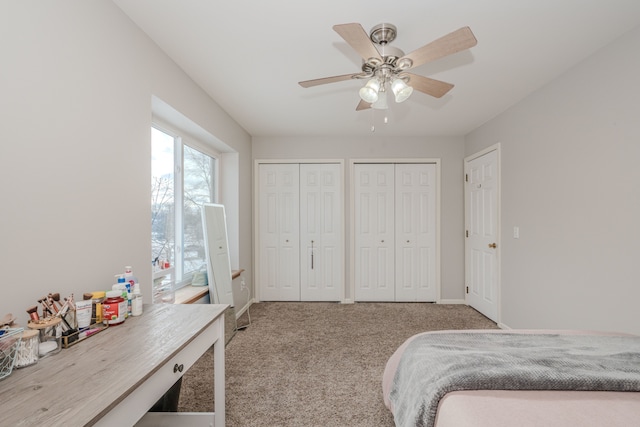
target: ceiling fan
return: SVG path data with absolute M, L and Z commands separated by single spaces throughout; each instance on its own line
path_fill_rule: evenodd
M 410 69 L 475 46 L 478 42 L 469 27 L 463 27 L 405 55 L 403 51 L 389 45 L 396 37 L 397 29 L 393 24 L 384 23 L 374 26 L 368 36 L 359 23 L 333 25 L 333 29 L 363 58 L 362 72 L 298 82 L 304 88 L 353 79 L 368 79 L 367 83 L 358 91 L 362 101 L 355 107 L 358 111 L 370 108 L 387 109 L 387 93 L 391 90 L 397 102 L 402 102 L 410 96 L 414 89 L 439 99 L 452 89 L 455 85 L 408 72 Z

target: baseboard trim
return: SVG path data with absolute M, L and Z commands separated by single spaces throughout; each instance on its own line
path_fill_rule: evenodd
M 437 303 L 440 304 L 466 304 L 466 300 L 464 299 L 442 299 Z
M 503 323 L 497 323 L 497 325 L 500 329 L 511 330 L 512 328 L 507 325 Z
M 455 304 L 462 305 L 466 304 L 466 299 L 442 299 L 436 303 L 441 304 Z M 238 318 L 252 303 L 259 302 L 252 298 L 247 305 L 244 306 L 242 310 L 238 311 Z M 353 304 L 356 302 L 352 299 L 348 298 L 339 302 L 342 304 Z
M 248 301 L 247 302 L 240 310 L 236 310 L 236 320 L 242 316 L 250 307 L 255 301 L 253 298 Z
M 466 304 L 466 300 L 464 299 L 442 299 L 436 303 L 440 304 Z M 352 299 L 345 299 L 340 303 L 345 304 L 353 304 L 356 302 Z M 394 301 L 390 301 L 388 302 L 392 302 Z

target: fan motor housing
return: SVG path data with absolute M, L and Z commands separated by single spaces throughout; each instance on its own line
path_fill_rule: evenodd
M 382 23 L 373 27 L 370 32 L 370 39 L 379 53 L 382 59 L 382 63 L 378 58 L 371 58 L 363 62 L 362 71 L 368 74 L 373 73 L 382 66 L 395 67 L 398 59 L 404 56 L 404 52 L 400 49 L 389 45 L 389 43 L 396 39 L 397 30 L 394 25 L 387 23 Z
M 385 63 L 395 63 L 396 60 L 404 56 L 404 52 L 400 49 L 396 47 L 387 45 L 380 45 L 375 47 L 380 54 L 383 59 Z
M 362 71 L 368 75 L 374 74 L 381 68 L 395 68 L 398 59 L 404 57 L 404 52 L 400 49 L 388 44 L 396 39 L 397 30 L 394 25 L 386 23 L 382 23 L 373 27 L 370 32 L 370 39 L 379 53 L 382 60 L 375 58 L 371 58 L 363 62 Z

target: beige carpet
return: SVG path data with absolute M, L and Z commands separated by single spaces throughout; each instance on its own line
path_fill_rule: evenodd
M 238 332 L 226 348 L 226 418 L 228 426 L 334 426 L 365 427 L 394 425 L 391 415 L 383 405 L 381 390 L 381 379 L 385 364 L 397 347 L 409 337 L 422 331 L 456 329 L 497 329 L 496 324 L 469 307 L 462 305 L 441 305 L 418 303 L 360 303 L 355 304 L 271 302 L 251 305 L 252 326 Z M 198 412 L 213 411 L 213 356 L 209 351 L 184 376 L 178 410 Z M 244 315 L 240 323 L 247 322 Z

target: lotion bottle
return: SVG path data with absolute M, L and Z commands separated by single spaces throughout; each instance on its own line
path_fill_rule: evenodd
M 132 307 L 132 316 L 138 316 L 142 315 L 143 311 L 143 297 L 141 293 L 139 283 L 135 283 L 133 286 L 132 298 L 131 303 L 132 301 L 131 309 Z

